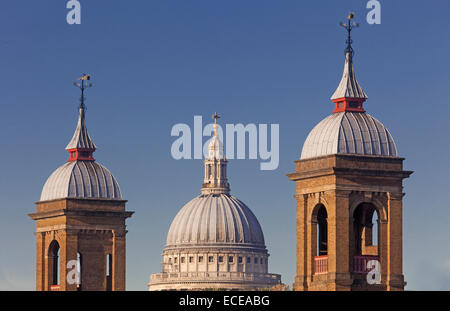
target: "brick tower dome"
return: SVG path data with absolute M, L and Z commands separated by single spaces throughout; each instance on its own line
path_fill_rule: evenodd
M 403 158 L 399 157 L 393 137 L 384 125 L 365 111 L 362 105 L 368 97 L 356 79 L 353 64 L 353 52 L 351 34 L 352 29 L 358 26 L 350 13 L 345 24 L 341 23 L 348 32 L 344 71 L 340 82 L 331 99 L 335 104 L 333 114 L 327 117 L 316 125 L 305 140 L 300 159 L 296 160 L 296 171 L 287 176 L 296 183 L 297 219 L 297 272 L 293 290 L 315 290 L 338 291 L 361 290 L 403 290 L 405 285 L 403 270 L 402 200 L 403 196 L 403 179 L 408 178 L 413 171 L 403 171 Z
M 68 162 L 55 170 L 47 180 L 42 191 L 40 201 L 36 203 L 37 212 L 29 215 L 36 223 L 37 254 L 36 259 L 36 289 L 45 291 L 52 290 L 70 291 L 79 290 L 125 290 L 125 237 L 127 232 L 124 220 L 134 213 L 125 210 L 125 204 L 117 181 L 110 171 L 95 161 L 92 153 L 97 149 L 86 129 L 85 115 L 84 92 L 90 76 L 83 75 L 76 84 L 81 90 L 81 102 L 76 130 L 66 149 L 70 153 Z

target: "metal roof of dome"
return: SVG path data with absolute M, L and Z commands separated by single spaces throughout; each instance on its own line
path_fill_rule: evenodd
M 301 155 L 301 159 L 310 158 L 334 154 L 355 154 L 366 155 L 389 156 L 397 156 L 397 149 L 393 138 L 387 128 L 378 120 L 366 113 L 356 112 L 339 112 L 329 116 L 316 125 L 309 134 L 303 146 Z
M 119 184 L 110 171 L 98 163 L 91 161 L 72 161 L 63 165 L 53 172 L 44 185 L 41 195 L 40 201 L 43 201 L 66 198 L 89 198 L 112 199 L 122 200 Z
M 264 236 L 260 225 L 256 217 L 248 207 L 242 202 L 233 196 L 225 194 L 210 194 L 196 197 L 185 205 L 179 212 L 174 219 L 170 227 L 167 238 L 167 247 L 173 247 L 180 246 L 185 247 L 190 245 L 197 247 L 202 245 L 221 244 L 240 244 L 257 247 L 265 248 Z

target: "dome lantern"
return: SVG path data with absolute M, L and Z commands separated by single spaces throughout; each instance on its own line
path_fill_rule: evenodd
M 215 120 L 214 123 L 214 129 L 213 136 L 209 144 L 208 149 L 209 152 L 208 157 L 204 160 L 205 166 L 205 176 L 204 181 L 202 187 L 202 194 L 221 194 L 219 193 L 228 194 L 230 190 L 229 184 L 227 178 L 227 161 L 223 154 L 223 144 L 218 136 L 217 131 L 218 127 L 217 120 L 221 117 L 216 113 L 211 117 Z

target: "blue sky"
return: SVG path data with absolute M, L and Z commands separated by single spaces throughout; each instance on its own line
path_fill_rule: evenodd
M 416 171 L 405 183 L 404 214 L 404 270 L 408 289 L 450 289 L 449 193 L 450 73 L 449 1 L 382 1 L 382 25 L 367 25 L 365 0 L 332 1 L 257 0 L 134 1 L 82 1 L 82 25 L 67 25 L 65 0 L 31 1 L 3 0 L 0 5 L 0 175 L 0 289 L 34 290 L 35 257 L 34 222 L 26 215 L 33 211 L 47 176 L 67 160 L 66 146 L 75 129 L 79 91 L 71 84 L 83 71 L 92 74 L 94 86 L 87 94 L 87 126 L 97 146 L 96 159 L 111 170 L 118 179 L 129 209 L 137 213 L 128 221 L 127 252 L 127 289 L 146 290 L 149 274 L 161 271 L 161 256 L 170 222 L 181 207 L 200 192 L 203 171 L 202 160 L 172 160 L 170 128 L 177 123 L 193 124 L 193 115 L 202 115 L 205 121 L 215 111 L 221 113 L 223 123 L 280 123 L 280 165 L 276 171 L 259 171 L 259 160 L 234 160 L 229 162 L 229 177 L 233 193 L 251 208 L 261 222 L 270 254 L 270 272 L 282 274 L 283 282 L 291 285 L 295 274 L 295 185 L 284 175 L 295 170 L 293 161 L 299 157 L 304 140 L 313 126 L 332 112 L 333 105 L 329 99 L 339 82 L 344 64 L 345 32 L 338 24 L 352 10 L 362 26 L 354 32 L 355 68 L 359 82 L 370 98 L 365 104 L 366 111 L 387 125 L 395 139 L 406 170 Z

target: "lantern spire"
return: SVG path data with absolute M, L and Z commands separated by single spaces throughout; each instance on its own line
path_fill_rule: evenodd
M 356 79 L 354 71 L 353 62 L 354 51 L 352 45 L 351 31 L 360 25 L 353 21 L 354 13 L 350 13 L 347 18 L 347 23 L 342 22 L 339 24 L 347 30 L 347 45 L 345 51 L 345 63 L 342 78 L 338 87 L 330 99 L 337 105 L 333 113 L 345 111 L 360 112 L 365 112 L 362 106 L 363 102 L 368 98 Z
M 206 195 L 209 194 L 221 194 L 219 193 L 228 194 L 230 191 L 230 187 L 227 178 L 227 161 L 223 154 L 223 144 L 220 139 L 218 132 L 218 125 L 217 120 L 221 117 L 216 113 L 212 117 L 214 120 L 213 128 L 214 128 L 213 136 L 210 141 L 208 148 L 208 157 L 204 160 L 205 168 L 205 175 L 204 182 L 202 186 L 202 194 Z
M 79 116 L 77 126 L 74 134 L 71 140 L 66 148 L 70 155 L 69 162 L 72 161 L 82 160 L 89 161 L 94 161 L 93 152 L 97 149 L 89 134 L 86 127 L 85 120 L 85 110 L 86 110 L 84 93 L 85 89 L 90 87 L 93 85 L 85 81 L 90 81 L 90 75 L 84 74 L 77 80 L 82 82 L 74 82 L 74 85 L 78 87 L 81 91 L 80 103 L 79 110 Z

